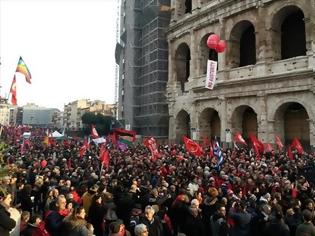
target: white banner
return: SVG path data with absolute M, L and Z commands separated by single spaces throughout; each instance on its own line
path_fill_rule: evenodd
M 106 139 L 102 137 L 96 139 L 92 139 L 95 144 L 106 143 Z
M 205 88 L 207 88 L 212 90 L 214 86 L 216 79 L 217 66 L 217 62 L 216 61 L 208 60 L 207 65 L 207 72 Z

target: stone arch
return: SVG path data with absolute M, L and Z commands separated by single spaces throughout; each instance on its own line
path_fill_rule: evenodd
M 189 136 L 191 136 L 190 132 L 191 128 L 191 122 L 190 115 L 184 110 L 182 110 L 177 114 L 176 119 L 176 141 L 181 141 L 183 136 L 191 137 Z
M 215 137 L 219 139 L 217 140 L 220 140 L 221 128 L 221 122 L 218 111 L 212 108 L 206 108 L 200 113 L 199 120 L 199 126 L 200 136 L 201 138 L 206 137 L 214 139 Z
M 242 105 L 237 107 L 236 107 L 232 114 L 232 128 L 234 131 L 238 131 L 242 133 L 243 136 L 246 140 L 249 136 L 249 134 L 253 134 L 258 137 L 258 129 L 257 114 L 253 108 L 247 105 Z
M 256 41 L 255 28 L 252 22 L 246 20 L 242 20 L 235 25 L 232 29 L 230 34 L 228 48 L 229 46 L 229 63 L 232 68 L 243 66 L 256 64 Z
M 309 120 L 310 116 L 305 107 L 302 103 L 296 102 L 286 102 L 279 105 L 274 114 L 274 118 L 275 122 L 274 127 L 276 134 L 279 134 L 281 138 L 285 141 L 285 144 L 289 144 L 293 138 L 298 138 L 301 142 L 303 146 L 309 148 L 310 146 L 310 129 Z
M 304 18 L 304 14 L 303 10 L 299 7 L 295 5 L 289 5 L 283 7 L 276 12 L 273 16 L 271 22 L 271 41 L 274 46 L 274 59 L 277 60 L 292 58 L 293 57 L 306 55 L 306 34 Z
M 210 35 L 214 33 L 209 33 L 205 35 L 204 35 L 201 40 L 199 45 L 199 49 L 200 61 L 199 66 L 200 66 L 199 70 L 201 75 L 202 75 L 206 74 L 207 68 L 207 63 L 208 59 L 211 60 L 218 61 L 218 53 L 213 49 L 209 49 L 207 45 L 207 40 L 209 36 Z
M 190 65 L 191 55 L 189 46 L 185 43 L 181 43 L 177 48 L 176 52 L 175 53 L 175 63 L 176 77 L 178 82 L 180 82 L 182 92 L 183 91 L 185 91 L 185 83 L 188 82 L 188 79 L 190 75 Z

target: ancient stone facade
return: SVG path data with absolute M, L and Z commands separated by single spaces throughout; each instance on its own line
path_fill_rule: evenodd
M 231 138 L 236 131 L 242 132 L 245 139 L 250 132 L 255 134 L 265 143 L 274 143 L 274 138 L 276 134 L 287 144 L 295 137 L 299 138 L 307 149 L 315 147 L 315 0 L 172 0 L 172 18 L 168 32 L 169 54 L 169 77 L 167 91 L 170 117 L 169 124 L 169 139 L 179 141 L 183 135 L 188 135 L 197 140 L 207 137 L 219 137 L 222 142 L 231 142 Z M 217 80 L 213 90 L 205 89 L 207 59 L 218 60 Z M 206 40 L 211 33 L 216 33 L 227 42 L 227 48 L 223 54 L 207 49 Z

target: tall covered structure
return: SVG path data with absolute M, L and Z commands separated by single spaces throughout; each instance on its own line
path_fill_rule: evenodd
M 210 0 L 173 0 L 171 5 L 174 9 L 168 34 L 169 46 L 169 64 L 168 95 L 170 119 L 169 130 L 170 139 L 179 141 L 184 134 L 199 140 L 205 137 L 218 137 L 224 142 L 231 142 L 231 133 L 241 132 L 244 138 L 248 138 L 250 133 L 254 134 L 265 143 L 274 143 L 276 134 L 288 145 L 295 137 L 300 139 L 302 143 L 308 150 L 315 148 L 315 23 L 315 0 L 249 0 L 245 1 L 227 0 L 222 1 Z M 217 81 L 212 91 L 205 88 L 206 71 L 208 58 L 218 60 L 218 68 Z M 215 33 L 227 42 L 227 48 L 225 52 L 218 55 L 208 49 L 206 43 L 208 35 Z
M 170 18 L 170 0 L 157 0 L 153 1 L 145 0 L 121 0 L 120 17 L 120 40 L 117 42 L 115 56 L 116 62 L 119 66 L 118 113 L 118 119 L 123 120 L 126 128 L 135 130 L 139 134 L 146 136 L 153 136 L 164 139 L 168 137 L 168 107 L 165 94 L 168 74 L 168 47 L 166 39 L 166 31 L 168 27 Z

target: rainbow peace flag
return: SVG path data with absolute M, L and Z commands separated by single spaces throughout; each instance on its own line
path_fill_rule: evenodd
M 30 83 L 31 85 L 31 75 L 29 70 L 21 56 L 20 57 L 17 65 L 16 72 L 18 72 L 24 75 L 26 80 L 26 82 Z

